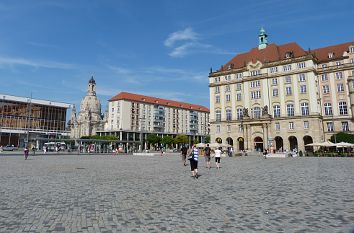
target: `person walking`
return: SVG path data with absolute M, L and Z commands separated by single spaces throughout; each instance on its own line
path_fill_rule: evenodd
M 188 150 L 186 146 L 184 144 L 181 149 L 181 153 L 183 165 L 186 166 L 187 164 L 186 165 L 187 152 Z
M 210 149 L 209 145 L 208 143 L 204 150 L 204 154 L 206 163 L 206 168 L 210 169 L 211 167 L 210 163 L 211 157 L 210 159 L 211 153 L 211 147 Z
M 195 144 L 193 146 L 190 151 L 190 163 L 192 175 L 195 179 L 198 179 L 198 163 L 199 151 Z
M 221 155 L 222 151 L 221 150 L 222 148 L 220 147 L 216 149 L 215 150 L 215 161 L 217 169 L 220 169 L 220 165 Z
M 27 146 L 26 148 L 25 146 L 24 153 L 25 160 L 27 160 L 29 154 L 29 150 Z

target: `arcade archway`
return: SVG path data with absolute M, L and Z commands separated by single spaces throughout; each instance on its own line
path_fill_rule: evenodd
M 232 146 L 233 146 L 233 139 L 230 137 L 226 138 L 227 145 L 228 144 Z
M 290 150 L 293 151 L 294 149 L 298 149 L 298 142 L 296 137 L 295 136 L 291 136 L 288 138 L 290 146 Z
M 309 151 L 313 152 L 314 150 L 313 146 L 307 146 L 305 145 L 313 143 L 313 140 L 311 136 L 307 135 L 303 137 L 303 139 L 305 147 L 305 151 Z
M 240 137 L 236 140 L 238 141 L 238 145 L 239 151 L 241 151 L 245 149 L 244 146 L 244 138 Z
M 263 139 L 260 137 L 256 137 L 254 140 L 254 146 L 255 150 L 259 151 L 263 151 Z
M 277 136 L 274 138 L 275 142 L 275 147 L 276 151 L 283 151 L 283 141 L 282 137 L 278 136 Z

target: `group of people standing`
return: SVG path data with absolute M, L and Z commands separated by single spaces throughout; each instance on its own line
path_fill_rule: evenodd
M 199 175 L 198 174 L 198 167 L 199 149 L 195 146 L 197 145 L 193 145 L 191 148 L 187 149 L 184 145 L 181 149 L 182 161 L 184 166 L 187 166 L 187 158 L 190 162 L 190 164 L 192 175 L 195 179 L 198 179 Z M 217 169 L 220 169 L 220 164 L 221 156 L 222 152 L 221 147 L 214 150 L 213 150 L 209 147 L 209 143 L 204 149 L 204 155 L 206 163 L 206 168 L 210 169 L 211 167 L 210 161 L 212 156 L 215 157 L 215 161 Z

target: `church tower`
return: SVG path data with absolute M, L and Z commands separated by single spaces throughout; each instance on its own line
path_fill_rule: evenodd
M 259 37 L 258 35 L 259 39 L 259 43 L 258 48 L 259 50 L 264 49 L 267 47 L 268 43 L 267 39 L 267 35 L 264 29 L 263 30 L 263 26 L 260 30 Z
M 92 96 L 96 96 L 96 83 L 93 77 L 93 75 L 89 81 L 88 88 L 88 90 L 87 95 Z

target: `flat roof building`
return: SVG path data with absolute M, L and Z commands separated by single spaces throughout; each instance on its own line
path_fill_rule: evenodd
M 28 143 L 38 148 L 41 141 L 47 139 L 52 135 L 68 136 L 70 134 L 66 129 L 66 123 L 67 109 L 71 107 L 71 105 L 67 103 L 58 102 L 27 97 L 23 97 L 4 94 L 0 94 L 0 145 L 13 145 L 21 147 L 25 146 Z

